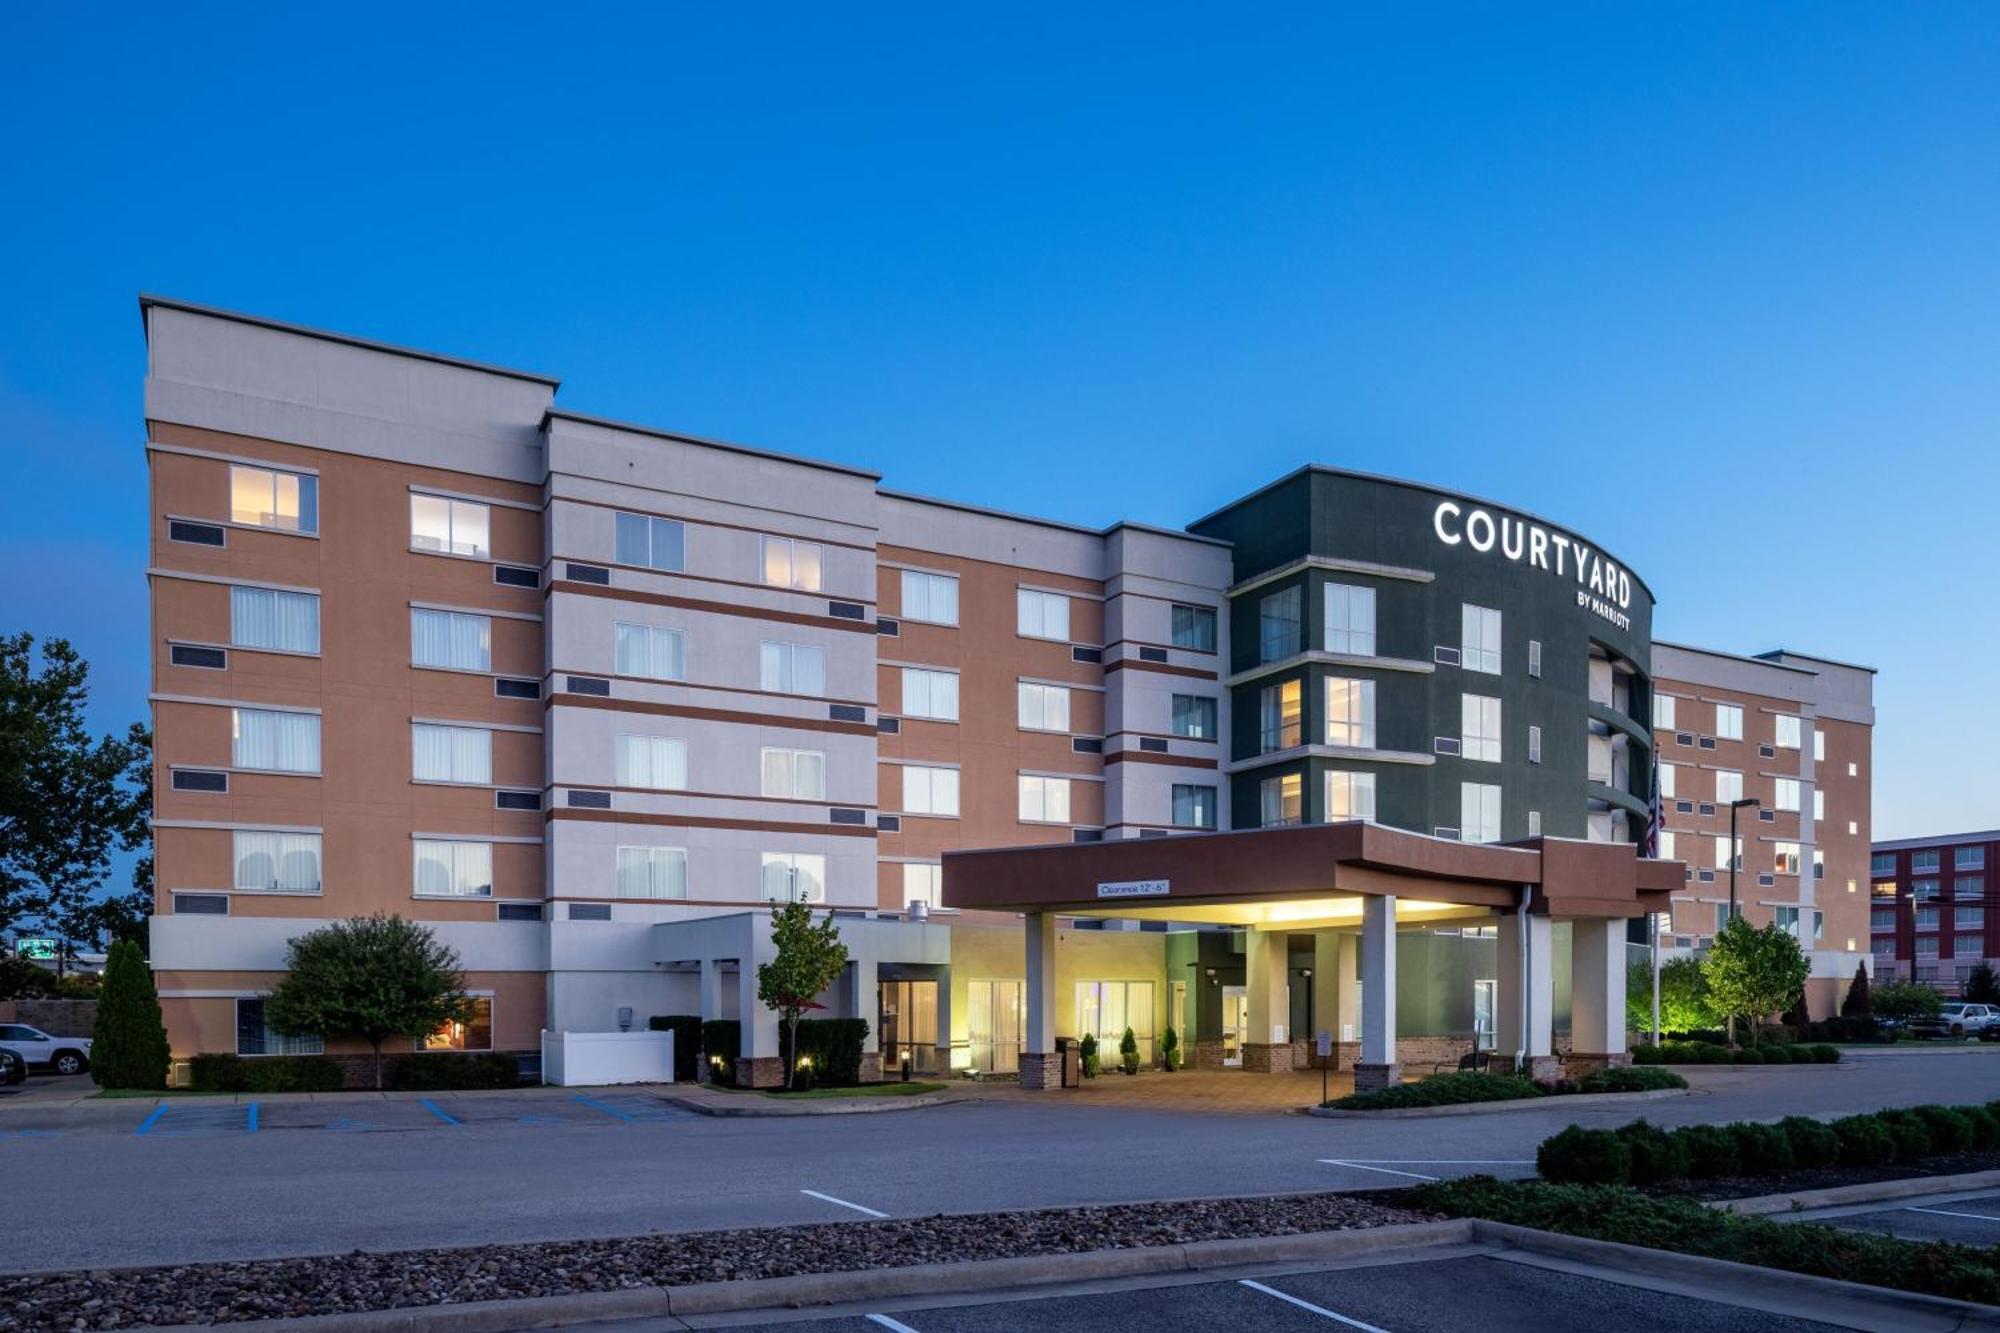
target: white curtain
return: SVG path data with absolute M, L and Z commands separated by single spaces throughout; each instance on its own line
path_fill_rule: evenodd
M 312 653 L 319 652 L 319 597 L 312 595 L 238 586 L 231 588 L 231 641 L 235 646 Z
M 412 724 L 413 775 L 421 780 L 486 784 L 491 782 L 491 734 L 488 730 L 425 724 Z
M 320 772 L 320 719 L 318 715 L 237 708 L 233 710 L 232 764 L 239 768 L 311 773 Z
M 483 671 L 490 670 L 490 619 L 485 616 L 429 610 L 412 609 L 412 660 L 417 665 Z
M 621 734 L 618 738 L 617 763 L 618 784 L 622 786 L 677 790 L 687 786 L 686 743 L 678 738 L 652 737 Z
M 321 835 L 238 830 L 234 834 L 234 887 L 240 890 L 312 893 L 320 890 Z
M 687 896 L 686 877 L 686 854 L 684 849 L 622 846 L 616 849 L 617 893 L 620 898 L 653 899 L 683 899 Z
M 681 631 L 619 622 L 615 626 L 615 650 L 616 668 L 620 674 L 659 679 L 677 680 L 684 677 L 684 641 Z
M 414 843 L 414 888 L 418 894 L 435 896 L 490 897 L 493 890 L 491 843 L 418 839 Z

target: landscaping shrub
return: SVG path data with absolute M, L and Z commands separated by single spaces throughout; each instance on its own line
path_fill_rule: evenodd
M 1136 1075 L 1139 1068 L 1140 1060 L 1135 1030 L 1128 1026 L 1124 1031 L 1120 1040 L 1119 1048 L 1121 1065 L 1126 1075 Z
M 271 1056 L 247 1058 L 225 1052 L 195 1055 L 190 1062 L 190 1087 L 195 1091 L 240 1093 L 313 1092 L 337 1091 L 345 1087 L 345 1070 L 339 1062 L 324 1056 Z
M 1079 1047 L 1080 1067 L 1082 1078 L 1096 1078 L 1100 1071 L 1100 1058 L 1097 1039 L 1094 1034 L 1086 1034 L 1081 1040 Z
M 1838 1063 L 1841 1058 L 1841 1053 L 1837 1047 L 1831 1044 L 1823 1043 L 1818 1043 L 1809 1047 L 1814 1063 Z
M 90 1076 L 99 1087 L 155 1090 L 164 1089 L 171 1055 L 152 973 L 137 943 L 119 939 L 110 945 L 96 1009 L 90 1063 Z
M 1634 1046 L 1631 1052 L 1634 1064 L 1640 1066 L 1653 1066 L 1667 1063 L 1664 1048 L 1647 1043 L 1639 1043 Z
M 1928 1156 L 1933 1150 L 1930 1129 L 1922 1118 L 1909 1111 L 1897 1109 L 1876 1112 L 1876 1118 L 1888 1132 L 1895 1146 L 1895 1160 L 1901 1162 L 1913 1162 Z
M 1733 1054 L 1727 1047 L 1715 1045 L 1701 1044 L 1695 1048 L 1696 1062 L 1702 1064 L 1732 1064 Z
M 427 1053 L 396 1058 L 387 1069 L 387 1083 L 392 1090 L 417 1091 L 512 1088 L 519 1083 L 519 1065 L 516 1056 L 500 1053 Z
M 1181 1068 L 1181 1054 L 1178 1034 L 1175 1028 L 1170 1025 L 1164 1029 L 1160 1049 L 1162 1068 L 1170 1073 Z
M 700 1060 L 702 1019 L 697 1015 L 656 1015 L 649 1018 L 648 1028 L 653 1031 L 667 1031 L 673 1033 L 674 1078 L 676 1082 L 693 1082 L 697 1079 Z
M 1746 1065 L 1763 1063 L 1763 1056 L 1758 1047 L 1752 1046 L 1745 1046 L 1731 1053 L 1731 1063 Z
M 2000 1145 L 2000 1117 L 1996 1117 L 1988 1108 L 1980 1106 L 1967 1106 L 1958 1108 L 1966 1117 L 1972 1132 L 1972 1146 L 1975 1151 L 1988 1151 Z
M 740 1049 L 741 1023 L 736 1020 L 708 1020 L 700 1024 L 701 1056 L 710 1078 L 719 1084 L 734 1085 L 736 1063 Z
M 1755 1048 L 1762 1062 L 1768 1064 L 1788 1064 L 1792 1062 L 1789 1048 L 1774 1044 Z
M 1585 1093 L 1649 1091 L 1687 1088 L 1686 1079 L 1666 1069 L 1612 1066 L 1595 1071 L 1581 1079 L 1577 1088 Z
M 1776 1125 L 1738 1123 L 1725 1126 L 1736 1138 L 1739 1171 L 1748 1175 L 1763 1175 L 1778 1174 L 1793 1168 L 1794 1159 L 1788 1134 Z
M 1841 1138 L 1835 1131 L 1823 1122 L 1805 1116 L 1792 1116 L 1781 1121 L 1778 1127 L 1788 1138 L 1794 1165 L 1801 1168 L 1829 1167 L 1838 1163 L 1841 1155 Z
M 1847 1166 L 1880 1166 L 1893 1162 L 1897 1155 L 1896 1141 L 1886 1124 L 1873 1115 L 1856 1115 L 1837 1120 L 1830 1125 L 1840 1140 L 1840 1164 Z
M 1632 1154 L 1628 1141 L 1618 1133 L 1605 1130 L 1592 1130 L 1573 1125 L 1541 1143 L 1537 1153 L 1537 1169 L 1543 1178 L 1551 1181 L 1595 1185 L 1617 1185 L 1626 1183 L 1632 1175 Z
M 783 1024 L 779 1028 L 781 1067 L 792 1068 L 799 1056 L 809 1059 L 814 1082 L 819 1085 L 851 1086 L 860 1083 L 861 1056 L 870 1027 L 866 1019 L 824 1018 L 820 1019 L 802 1019 L 796 1024 L 797 1044 L 794 1051 L 790 1029 Z
M 1684 1145 L 1688 1154 L 1688 1175 L 1698 1178 L 1726 1177 L 1737 1174 L 1739 1169 L 1738 1145 L 1735 1136 L 1723 1127 L 1710 1125 L 1691 1125 L 1675 1131 L 1673 1136 Z
M 1726 1029 L 1693 1029 L 1685 1031 L 1664 1034 L 1669 1038 L 1697 1044 L 1718 1045 L 1726 1046 L 1728 1042 Z
M 1757 1024 L 1750 1038 L 1758 1045 L 1773 1045 L 1788 1046 L 1796 1040 L 1796 1035 L 1790 1026 L 1779 1024 Z
M 1417 1082 L 1376 1090 L 1351 1094 L 1331 1101 L 1328 1105 L 1340 1109 L 1371 1110 L 1434 1106 L 1527 1098 L 1541 1095 L 1532 1083 L 1511 1076 L 1471 1071 L 1434 1074 Z
M 1939 1105 L 1926 1105 L 1912 1108 L 1910 1113 L 1923 1122 L 1929 1132 L 1932 1154 L 1947 1154 L 1969 1151 L 1973 1145 L 1974 1133 L 1971 1120 L 1961 1109 Z
M 1672 1135 L 1641 1119 L 1619 1129 L 1616 1133 L 1624 1142 L 1629 1155 L 1629 1181 L 1635 1185 L 1666 1183 L 1682 1179 L 1688 1174 L 1689 1154 L 1686 1145 Z

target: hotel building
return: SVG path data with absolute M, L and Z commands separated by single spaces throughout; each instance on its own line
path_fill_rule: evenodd
M 1870 931 L 1876 977 L 1921 982 L 1954 994 L 1961 991 L 1973 967 L 2000 957 L 1990 934 L 1989 872 L 2000 855 L 2000 829 L 1873 843 L 1870 869 Z

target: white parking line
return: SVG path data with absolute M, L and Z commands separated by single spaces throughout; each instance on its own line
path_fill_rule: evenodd
M 1329 1159 L 1318 1159 L 1321 1163 L 1354 1169 L 1428 1181 L 1437 1181 L 1441 1179 L 1437 1176 L 1389 1169 L 1385 1167 L 1359 1164 L 1343 1160 Z
M 879 1211 L 810 1189 L 800 1189 L 801 1193 L 859 1212 L 874 1218 L 886 1219 L 891 1215 Z
M 865 1316 L 867 1320 L 892 1331 L 892 1333 L 919 1333 L 915 1329 L 886 1315 L 872 1313 Z
M 1533 1159 L 1339 1159 L 1346 1165 L 1381 1164 L 1419 1165 L 1423 1164 L 1446 1165 L 1536 1165 Z
M 1388 1333 L 1384 1329 L 1337 1313 L 1254 1280 L 1240 1279 L 1239 1284 L 1289 1303 L 1299 1308 L 1335 1321 L 1345 1326 L 1368 1333 Z
M 1904 1211 L 2000 1223 L 2000 1216 L 1926 1207 L 1911 1206 L 1904 1209 Z

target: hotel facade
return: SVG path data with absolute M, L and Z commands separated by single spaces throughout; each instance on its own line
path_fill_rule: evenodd
M 1879 978 L 1921 982 L 1954 995 L 1962 992 L 1971 971 L 1983 962 L 1991 965 L 2000 959 L 2000 948 L 1993 944 L 1989 876 L 2000 857 L 2000 829 L 1874 842 L 1870 866 L 1870 927 L 1875 973 Z
M 1820 977 L 1851 970 L 1867 920 L 1797 867 L 1821 854 L 1835 885 L 1867 847 L 1867 672 L 1788 654 L 1750 660 L 1653 644 L 1646 583 L 1591 539 L 1518 511 L 1409 483 L 1310 466 L 1176 532 L 1127 522 L 1096 530 L 905 494 L 865 470 L 579 415 L 556 406 L 556 380 L 145 297 L 158 898 L 151 948 L 174 1054 L 321 1050 L 267 1029 L 261 1009 L 294 935 L 327 921 L 377 911 L 423 920 L 460 954 L 475 1014 L 417 1047 L 533 1051 L 543 1030 L 615 1030 L 674 1013 L 743 1019 L 741 1078 L 776 1081 L 776 1023 L 754 1000 L 771 904 L 800 898 L 836 912 L 854 961 L 824 1003 L 870 1022 L 869 1066 L 1038 1074 L 1053 1035 L 1136 1033 L 1149 1060 L 1171 1025 L 1196 1064 L 1282 1070 L 1306 1062 L 1309 1033 L 1334 1034 L 1334 1062 L 1379 1076 L 1485 1044 L 1551 1068 L 1563 1030 L 1577 1059 L 1619 1057 L 1630 917 L 1670 911 L 1670 945 L 1712 934 L 1713 866 L 1690 850 L 1714 828 L 1706 792 L 1665 820 L 1682 867 L 1639 859 L 1656 747 L 1679 793 L 1727 765 L 1769 800 L 1772 865 L 1743 906 L 1800 923 Z M 1344 870 L 1308 884 L 1275 861 L 1254 875 L 1201 864 L 1246 831 Z M 1114 861 L 1121 874 L 1083 897 L 1035 898 L 987 848 L 1071 849 L 1031 862 L 1045 888 Z

